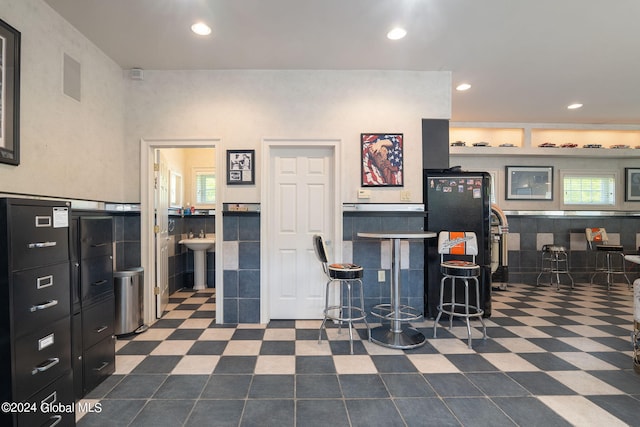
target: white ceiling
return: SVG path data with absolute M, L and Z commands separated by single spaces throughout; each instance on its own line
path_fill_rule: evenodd
M 356 69 L 452 71 L 453 86 L 467 80 L 473 87 L 463 94 L 453 90 L 453 121 L 594 123 L 640 123 L 640 1 L 636 0 L 44 0 L 124 69 L 136 67 L 148 70 L 203 69 Z M 197 20 L 204 20 L 214 29 L 210 37 L 197 37 L 190 32 L 190 25 Z M 386 32 L 396 25 L 404 26 L 409 33 L 404 39 L 394 42 L 385 38 Z M 582 110 L 567 110 L 565 106 L 574 102 L 584 103 Z

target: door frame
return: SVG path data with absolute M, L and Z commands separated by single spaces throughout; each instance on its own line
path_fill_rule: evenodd
M 270 256 L 270 243 L 273 239 L 268 224 L 268 217 L 271 212 L 270 202 L 273 198 L 274 189 L 270 162 L 273 148 L 330 148 L 332 151 L 334 191 L 334 229 L 332 235 L 324 238 L 333 242 L 333 256 L 337 259 L 342 259 L 342 195 L 341 176 L 342 172 L 341 159 L 342 144 L 340 139 L 330 138 L 262 138 L 261 178 L 261 208 L 260 223 L 261 229 L 260 236 L 260 263 L 261 267 L 260 278 L 261 282 L 260 303 L 260 322 L 264 324 L 268 323 L 270 319 L 270 307 L 271 289 L 268 281 L 270 269 L 273 265 Z
M 156 300 L 154 290 L 156 280 L 155 263 L 155 240 L 153 231 L 154 223 L 154 153 L 155 149 L 170 148 L 200 148 L 211 147 L 216 149 L 216 213 L 215 218 L 216 240 L 215 244 L 216 310 L 216 323 L 222 323 L 223 315 L 223 267 L 222 210 L 222 202 L 224 195 L 223 179 L 218 178 L 224 175 L 224 152 L 220 138 L 194 139 L 185 138 L 163 139 L 153 139 L 141 138 L 140 143 L 140 191 L 141 263 L 144 270 L 144 323 L 150 325 L 156 321 L 155 306 Z

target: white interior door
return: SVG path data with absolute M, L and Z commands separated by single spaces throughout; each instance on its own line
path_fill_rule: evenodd
M 156 154 L 154 187 L 155 191 L 155 200 L 154 213 L 155 221 L 154 230 L 155 234 L 156 266 L 156 283 L 155 287 L 156 299 L 156 317 L 161 318 L 169 299 L 168 256 L 169 256 L 168 247 L 169 242 L 168 225 L 169 191 L 169 174 L 167 162 L 162 154 L 161 150 L 157 149 Z
M 272 196 L 268 204 L 269 238 L 268 271 L 270 300 L 270 319 L 321 319 L 324 305 L 324 285 L 326 281 L 320 262 L 316 259 L 312 243 L 312 235 L 321 234 L 331 243 L 335 225 L 335 213 L 334 150 L 330 147 L 275 147 L 270 150 L 270 191 Z M 334 252 L 330 246 L 329 252 Z

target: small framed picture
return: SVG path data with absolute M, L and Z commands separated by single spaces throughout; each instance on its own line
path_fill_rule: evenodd
M 255 184 L 255 150 L 227 150 L 227 185 L 251 185 Z
M 361 133 L 361 183 L 363 187 L 398 187 L 403 186 L 403 134 L 385 133 Z
M 553 200 L 553 166 L 505 166 L 506 186 L 506 199 L 515 200 Z
M 640 201 L 640 168 L 625 168 L 625 201 Z

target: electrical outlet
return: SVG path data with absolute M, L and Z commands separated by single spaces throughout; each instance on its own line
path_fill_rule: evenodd
M 370 190 L 360 189 L 358 191 L 358 199 L 369 199 L 371 196 L 371 192 Z
M 380 282 L 384 282 L 385 280 L 385 271 L 383 270 L 379 270 L 378 273 L 378 281 Z
M 409 190 L 402 190 L 400 193 L 400 197 L 402 201 L 410 201 L 411 199 L 411 194 Z

